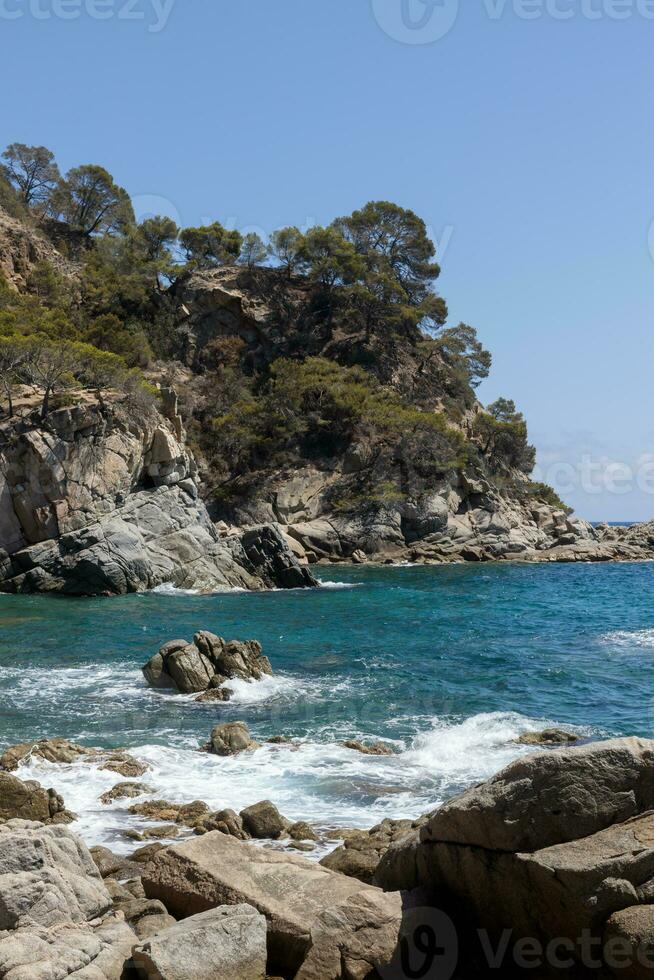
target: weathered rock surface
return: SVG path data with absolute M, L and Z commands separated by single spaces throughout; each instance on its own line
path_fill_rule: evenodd
M 259 747 L 259 743 L 252 740 L 247 724 L 240 722 L 232 722 L 217 726 L 212 730 L 207 749 L 210 753 L 221 756 L 234 755 L 244 751 L 250 751 Z
M 531 851 L 586 836 L 654 808 L 654 742 L 632 738 L 595 743 L 580 748 L 542 753 L 518 760 L 487 782 L 470 790 L 446 804 L 433 814 L 421 831 L 422 841 L 440 841 L 473 845 L 488 849 L 514 852 Z
M 384 894 L 376 891 L 351 895 L 347 900 L 324 911 L 311 926 L 310 940 L 311 948 L 294 980 L 366 980 L 372 976 L 384 976 L 384 970 L 394 961 L 400 935 L 402 918 L 402 900 L 399 894 Z M 395 973 L 399 978 L 403 973 Z M 394 971 L 387 974 L 393 977 Z
M 244 829 L 252 837 L 256 839 L 278 839 L 287 833 L 292 824 L 282 816 L 276 806 L 267 799 L 242 810 L 240 816 Z
M 43 789 L 39 783 L 31 780 L 23 781 L 8 773 L 0 771 L 0 822 L 17 819 L 41 822 L 45 824 L 62 824 L 71 822 L 76 818 L 66 808 L 62 797 L 52 789 Z
M 163 645 L 143 668 L 144 675 L 149 684 L 156 688 L 172 688 L 182 693 L 219 692 L 221 701 L 229 699 L 229 690 L 223 687 L 226 681 L 235 679 L 258 680 L 273 673 L 268 657 L 263 656 L 261 645 L 255 641 L 227 641 L 207 631 L 201 631 L 195 634 L 192 644 L 185 640 L 172 640 Z
M 254 908 L 246 904 L 232 906 L 221 906 L 193 916 L 173 925 L 135 948 L 133 954 L 134 964 L 139 974 L 147 980 L 188 980 L 195 978 L 208 980 L 266 980 L 267 938 L 266 919 Z
M 330 907 L 339 906 L 363 892 L 371 896 L 379 896 L 378 890 L 323 868 L 301 857 L 253 847 L 220 833 L 210 834 L 162 851 L 144 868 L 143 883 L 147 896 L 161 900 L 174 915 L 187 916 L 223 905 L 250 904 L 265 916 L 268 923 L 268 970 L 293 976 L 302 965 L 313 944 L 312 931 L 319 917 Z
M 5 980 L 78 978 L 84 980 L 120 980 L 135 938 L 123 919 L 112 915 L 112 900 L 85 845 L 64 827 L 46 827 L 38 823 L 16 820 L 0 826 L 0 976 Z
M 131 410 L 126 402 L 101 406 L 86 402 L 50 413 L 44 422 L 33 416 L 0 426 L 0 589 L 11 592 L 60 592 L 79 595 L 114 594 L 143 591 L 168 583 L 177 587 L 209 591 L 232 588 L 307 587 L 316 584 L 308 568 L 301 568 L 276 528 L 249 529 L 243 543 L 238 536 L 220 538 L 199 496 L 196 464 L 184 445 L 180 422 L 174 404 L 166 419 L 155 408 Z
M 518 744 L 535 746 L 540 745 L 563 745 L 577 743 L 580 737 L 561 729 L 547 729 L 540 732 L 529 732 L 522 735 L 516 740 Z
M 421 825 L 421 821 L 400 820 L 394 821 L 389 819 L 384 821 L 367 832 L 354 832 L 345 840 L 343 845 L 337 848 L 320 861 L 323 866 L 370 884 L 374 883 L 375 874 L 381 860 L 392 844 L 405 839 L 410 833 Z
M 584 936 L 594 940 L 600 953 L 602 936 L 636 937 L 652 921 L 654 890 L 654 742 L 638 739 L 620 739 L 577 748 L 559 749 L 520 760 L 486 783 L 467 792 L 427 817 L 425 825 L 390 847 L 376 871 L 375 880 L 389 890 L 427 888 L 438 898 L 438 905 L 451 913 L 462 927 L 485 928 L 496 939 L 507 928 L 515 941 L 531 936 L 545 946 L 551 941 L 565 939 L 575 951 L 571 958 L 578 963 L 583 958 L 580 945 Z M 605 966 L 611 967 L 608 950 L 604 950 Z M 557 975 L 578 976 L 574 969 Z M 644 973 L 618 974 L 642 977 Z

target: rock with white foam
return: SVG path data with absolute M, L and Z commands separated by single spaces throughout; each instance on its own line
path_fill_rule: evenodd
M 181 693 L 217 692 L 216 699 L 228 700 L 231 691 L 223 686 L 227 680 L 259 680 L 272 673 L 270 661 L 263 655 L 261 645 L 255 641 L 228 641 L 207 631 L 199 631 L 195 635 L 192 643 L 182 640 L 174 640 L 164 644 L 141 670 L 150 686 L 157 688 L 170 688 Z

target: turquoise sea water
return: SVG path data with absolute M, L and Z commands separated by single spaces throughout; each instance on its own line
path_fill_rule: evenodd
M 93 746 L 128 746 L 153 768 L 146 779 L 157 796 L 183 801 L 201 798 L 213 805 L 240 807 L 270 797 L 290 816 L 325 824 L 370 826 L 383 816 L 416 816 L 471 783 L 492 774 L 524 750 L 514 743 L 518 734 L 556 722 L 593 738 L 617 734 L 654 735 L 654 564 L 593 565 L 508 565 L 322 569 L 321 577 L 330 582 L 319 591 L 199 596 L 167 591 L 115 599 L 80 600 L 0 596 L 0 746 L 38 737 L 64 736 Z M 236 698 L 227 705 L 199 705 L 189 697 L 149 691 L 139 669 L 164 640 L 191 636 L 199 628 L 231 638 L 259 638 L 274 666 L 275 677 L 254 685 L 236 684 Z M 63 791 L 67 803 L 81 815 L 79 828 L 91 841 L 106 840 L 119 847 L 126 803 L 103 809 L 96 797 L 119 779 L 92 766 L 51 767 L 34 762 L 23 771 Z M 224 760 L 196 752 L 215 723 L 235 719 L 247 721 L 256 739 L 284 733 L 298 742 L 292 746 L 267 746 L 255 753 Z M 397 753 L 389 758 L 364 757 L 338 745 L 346 738 L 386 739 Z

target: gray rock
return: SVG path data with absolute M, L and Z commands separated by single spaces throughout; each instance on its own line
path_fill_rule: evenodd
M 212 730 L 208 749 L 210 753 L 221 756 L 227 756 L 258 748 L 259 744 L 251 739 L 248 727 L 244 722 L 232 722 L 217 726 Z
M 266 973 L 266 919 L 254 908 L 245 903 L 232 906 L 221 906 L 190 917 L 176 924 L 134 948 L 133 954 L 134 964 L 139 974 L 147 980 L 188 980 L 192 978 L 211 980 L 264 980 Z
M 50 413 L 46 427 L 34 418 L 15 422 L 0 451 L 0 555 L 0 590 L 11 592 L 60 592 L 76 595 L 119 594 L 144 591 L 166 583 L 207 592 L 229 588 L 310 587 L 317 583 L 307 568 L 302 568 L 276 529 L 264 527 L 248 531 L 242 542 L 238 536 L 220 538 L 196 490 L 197 466 L 181 440 L 183 433 L 152 408 L 134 412 L 125 402 L 102 406 L 87 404 Z
M 423 841 L 439 841 L 474 845 L 492 850 L 529 851 L 587 836 L 654 807 L 654 742 L 631 738 L 596 743 L 578 748 L 551 751 L 518 760 L 487 782 L 470 790 L 446 804 L 432 815 L 420 834 Z
M 244 829 L 255 839 L 277 839 L 287 832 L 291 824 L 280 813 L 276 806 L 270 800 L 265 800 L 244 809 L 240 814 Z
M 350 878 L 334 873 L 303 857 L 260 848 L 239 842 L 221 833 L 211 833 L 161 852 L 144 868 L 143 883 L 147 896 L 161 899 L 175 916 L 187 916 L 225 904 L 248 903 L 266 916 L 268 923 L 268 968 L 271 973 L 294 976 L 304 961 L 312 945 L 311 933 L 313 925 L 323 912 L 363 892 L 379 895 L 378 891 Z
M 231 691 L 224 685 L 227 680 L 237 679 L 258 680 L 267 674 L 272 674 L 272 668 L 267 657 L 263 656 L 261 645 L 255 641 L 227 641 L 207 631 L 196 632 L 193 643 L 177 639 L 164 644 L 142 669 L 146 679 L 151 686 L 158 688 L 171 688 L 183 693 L 205 693 L 197 700 L 208 701 L 228 701 Z

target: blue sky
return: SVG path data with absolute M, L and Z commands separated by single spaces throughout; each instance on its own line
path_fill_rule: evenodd
M 652 317 L 654 302 L 654 137 L 651 103 L 654 75 L 654 3 L 650 0 L 408 0 L 0 0 L 0 75 L 4 94 L 0 140 L 45 144 L 55 151 L 62 169 L 85 162 L 103 163 L 130 192 L 142 213 L 165 210 L 185 225 L 216 218 L 241 229 L 268 232 L 283 224 L 325 223 L 373 198 L 389 198 L 422 214 L 441 248 L 441 292 L 449 302 L 451 322 L 471 322 L 494 355 L 493 375 L 480 391 L 485 402 L 501 394 L 514 398 L 526 415 L 539 452 L 539 474 L 557 484 L 579 513 L 593 520 L 654 518 L 654 420 L 651 413 Z

